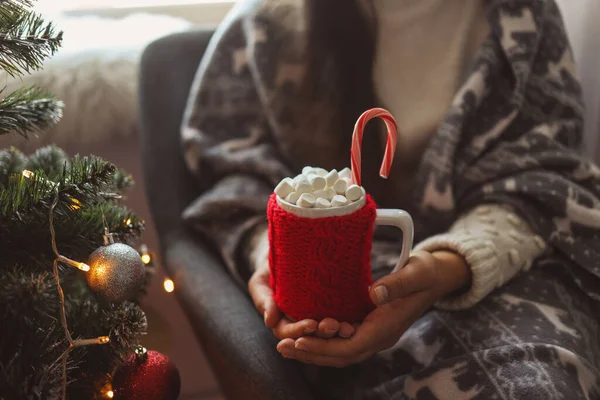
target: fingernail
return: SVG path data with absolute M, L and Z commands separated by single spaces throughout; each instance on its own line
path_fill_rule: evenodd
M 325 332 L 330 334 L 337 333 L 338 331 L 337 329 L 333 329 L 325 328 L 324 330 Z
M 315 332 L 316 330 L 316 328 L 312 327 L 308 327 L 304 329 L 304 333 L 307 334 L 311 334 Z
M 267 323 L 267 312 L 265 311 L 263 315 L 265 324 Z
M 295 347 L 297 350 L 301 350 L 304 351 L 308 350 L 306 346 L 306 345 L 301 342 L 297 342 L 295 343 Z
M 386 287 L 384 286 L 377 286 L 374 291 L 377 299 L 378 304 L 380 304 L 385 303 L 388 297 L 388 291 Z
M 288 349 L 284 349 L 279 352 L 281 353 L 283 357 L 287 358 L 291 358 L 293 355 L 293 351 L 292 351 Z

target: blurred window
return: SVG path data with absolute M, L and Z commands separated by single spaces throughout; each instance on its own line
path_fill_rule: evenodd
M 198 4 L 205 3 L 231 3 L 233 0 L 38 0 L 35 4 L 35 8 L 42 12 L 50 12 L 52 13 L 66 11 L 92 9 L 121 8 L 139 8 Z

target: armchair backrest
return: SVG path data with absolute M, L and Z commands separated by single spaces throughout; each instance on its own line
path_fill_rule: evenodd
M 556 0 L 563 15 L 566 27 L 572 46 L 576 62 L 577 62 L 584 93 L 584 99 L 586 106 L 586 120 L 583 144 L 583 153 L 600 163 L 600 0 Z

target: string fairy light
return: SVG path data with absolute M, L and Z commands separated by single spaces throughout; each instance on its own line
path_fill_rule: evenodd
M 141 258 L 143 263 L 147 265 L 148 264 L 151 262 L 151 256 L 148 250 L 148 247 L 144 244 L 142 244 L 140 249 L 142 254 Z
M 77 210 L 81 208 L 82 204 L 78 199 L 74 198 L 70 198 L 70 199 L 72 203 L 69 207 L 71 210 Z
M 165 291 L 169 293 L 173 292 L 175 288 L 174 281 L 169 278 L 165 278 L 163 282 L 163 286 Z
M 115 393 L 113 389 L 112 384 L 110 381 L 107 381 L 104 385 L 100 391 L 102 395 L 102 398 L 106 398 L 111 399 L 115 396 Z
M 66 338 L 69 343 L 69 347 L 65 351 L 59 358 L 62 362 L 62 399 L 66 400 L 67 382 L 67 362 L 69 354 L 74 348 L 92 345 L 101 345 L 110 343 L 110 336 L 100 336 L 95 338 L 81 339 L 73 339 L 69 330 L 66 316 L 65 299 L 64 293 L 60 281 L 60 277 L 57 264 L 62 263 L 72 266 L 86 272 L 90 270 L 89 266 L 82 262 L 78 262 L 61 255 L 58 250 L 54 225 L 54 210 L 58 203 L 60 195 L 58 185 L 51 181 L 53 185 L 54 198 L 49 210 L 49 225 L 52 249 L 55 256 L 53 263 L 53 273 L 56 283 L 60 301 L 60 319 Z M 24 170 L 22 174 L 25 178 L 29 179 L 33 178 L 34 173 L 28 170 Z

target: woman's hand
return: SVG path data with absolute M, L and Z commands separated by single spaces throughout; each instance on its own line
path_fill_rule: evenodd
M 264 262 L 260 268 L 258 268 L 249 281 L 249 291 L 255 305 L 259 312 L 263 315 L 266 326 L 273 330 L 275 336 L 279 339 L 296 339 L 303 336 L 312 335 L 322 338 L 331 338 L 337 335 L 344 338 L 349 338 L 354 332 L 354 327 L 350 324 L 345 322 L 339 323 L 338 321 L 328 318 L 319 322 L 308 319 L 296 322 L 293 322 L 283 316 L 281 312 L 278 308 L 273 298 L 273 294 L 269 284 L 270 274 L 268 262 Z
M 356 331 L 351 338 L 335 338 L 327 339 L 314 337 L 288 338 L 281 340 L 277 347 L 278 351 L 286 358 L 292 358 L 307 363 L 325 366 L 341 367 L 363 361 L 378 352 L 393 346 L 409 326 L 424 314 L 435 302 L 453 292 L 465 287 L 470 282 L 470 271 L 465 260 L 455 252 L 441 251 L 436 253 L 417 252 L 409 260 L 405 267 L 378 280 L 370 288 L 371 299 L 378 307 L 366 317 L 364 321 L 356 327 Z

